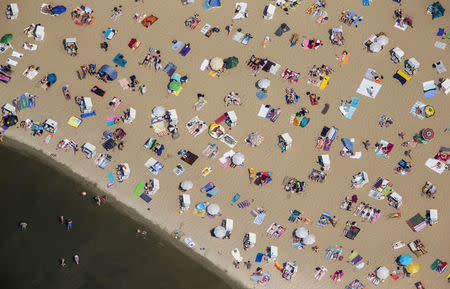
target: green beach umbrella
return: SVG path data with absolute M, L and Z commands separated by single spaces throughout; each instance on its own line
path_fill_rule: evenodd
M 238 58 L 234 56 L 232 57 L 230 57 L 224 60 L 224 62 L 226 66 L 227 69 L 233 68 L 237 66 L 239 62 Z
M 169 88 L 169 89 L 173 91 L 177 91 L 180 87 L 180 83 L 176 81 L 172 81 L 171 83 L 170 81 Z
M 8 43 L 13 39 L 13 35 L 11 34 L 6 34 L 1 38 L 0 43 L 4 44 Z

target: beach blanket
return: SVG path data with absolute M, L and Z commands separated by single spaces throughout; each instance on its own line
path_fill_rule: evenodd
M 445 50 L 446 48 L 446 46 L 447 44 L 443 42 L 437 41 L 436 41 L 434 45 L 435 47 L 440 49 Z
M 236 32 L 233 37 L 232 39 L 237 42 L 241 42 L 244 36 L 244 33 L 240 32 Z
M 244 2 L 238 2 L 235 4 L 236 10 L 239 6 L 240 8 L 238 12 L 239 13 L 236 13 L 232 19 L 235 20 L 243 18 L 245 18 L 246 13 L 246 9 L 248 4 Z
M 249 200 L 245 200 L 245 201 L 238 203 L 238 207 L 242 209 L 243 208 L 250 206 L 250 204 L 251 204 Z
M 330 246 L 325 250 L 325 253 L 324 258 L 329 260 L 332 259 L 333 255 L 335 251 L 334 247 Z
M 85 118 L 89 117 L 94 116 L 96 115 L 96 111 L 95 110 L 89 113 L 84 113 L 80 115 L 81 118 Z
M 129 87 L 129 83 L 127 79 L 125 78 L 118 80 L 119 83 L 123 90 L 127 90 L 131 87 Z
M 109 182 L 107 186 L 108 188 L 112 188 L 110 187 L 114 186 L 115 182 L 115 180 L 114 176 L 112 172 L 108 172 L 107 176 L 109 181 Z
M 148 194 L 144 193 L 143 192 L 140 196 L 140 198 L 144 200 L 145 202 L 149 203 L 152 199 Z
M 393 147 L 393 144 L 391 144 L 388 142 L 384 140 L 380 140 L 380 146 L 383 148 L 389 147 L 387 153 L 384 153 L 382 149 L 378 150 L 375 147 L 375 155 L 377 156 L 381 156 L 386 158 L 388 153 L 391 151 Z
M 153 129 L 156 134 L 161 137 L 170 134 L 166 127 L 166 125 L 164 121 L 163 120 L 153 123 L 152 124 Z
M 448 167 L 448 165 L 443 162 L 436 159 L 429 158 L 425 163 L 425 166 L 440 174 L 442 174 Z
M 204 59 L 201 64 L 200 69 L 202 71 L 203 71 L 207 68 L 209 64 L 209 60 L 208 59 Z
M 255 260 L 256 263 L 258 263 L 262 261 L 264 254 L 262 253 L 257 253 Z
M 268 95 L 262 90 L 261 90 L 257 92 L 256 95 L 257 96 L 259 100 L 261 100 L 268 97 Z
M 172 47 L 173 50 L 178 50 L 183 44 L 183 42 L 181 41 L 177 41 Z
M 9 58 L 7 60 L 7 64 L 14 66 L 17 66 L 18 62 Z
M 382 86 L 381 84 L 368 80 L 363 78 L 363 79 L 360 84 L 360 85 L 356 91 L 358 93 L 365 96 L 375 99 Z M 370 94 L 370 92 L 372 89 L 372 94 Z
M 428 99 L 436 96 L 439 94 L 435 84 L 434 80 L 430 80 L 430 81 L 423 82 L 424 97 Z
M 323 228 L 327 226 L 331 218 L 331 216 L 330 214 L 326 212 L 322 212 L 322 213 L 318 220 L 317 225 Z
M 394 25 L 394 27 L 403 31 L 405 31 L 408 27 L 409 26 L 405 23 L 404 22 L 402 26 L 400 23 L 400 21 L 396 21 Z
M 259 214 L 255 217 L 254 222 L 254 224 L 259 225 L 261 225 L 266 215 L 265 213 L 260 213 L 262 214 Z
M 241 197 L 239 193 L 236 193 L 233 198 L 232 201 L 232 203 L 236 203 L 240 198 Z
M 199 135 L 207 129 L 207 127 L 206 123 L 198 118 L 198 116 L 196 116 L 190 120 L 186 125 L 186 127 L 189 133 L 195 137 Z

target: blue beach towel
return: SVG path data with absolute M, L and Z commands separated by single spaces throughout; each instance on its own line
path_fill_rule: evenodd
M 181 41 L 177 41 L 172 47 L 173 50 L 178 50 L 183 44 L 183 42 Z
M 107 123 L 107 127 L 111 126 L 115 124 L 114 121 L 108 121 Z
M 265 92 L 261 90 L 262 91 L 258 91 L 256 94 L 256 96 L 259 97 L 257 98 L 261 100 L 268 97 L 268 96 Z
M 86 118 L 91 116 L 95 116 L 96 114 L 95 110 L 89 113 L 85 113 L 80 115 L 81 118 Z
M 142 193 L 140 196 L 140 198 L 141 198 L 148 203 L 153 199 L 148 195 L 146 193 Z
M 371 2 L 371 0 L 364 0 L 362 1 L 363 5 L 364 6 L 369 6 Z
M 356 97 L 353 97 L 350 104 L 349 110 L 345 117 L 348 119 L 351 119 L 360 101 L 360 99 Z
M 263 213 L 259 214 L 256 218 L 255 217 L 254 224 L 261 225 L 266 215 Z
M 259 253 L 256 255 L 255 262 L 257 263 L 261 262 L 263 258 L 264 254 L 263 253 Z
M 236 193 L 233 198 L 232 201 L 234 203 L 236 203 L 240 198 L 241 197 L 240 194 Z
M 445 32 L 445 29 L 443 28 L 439 28 L 437 33 L 436 36 L 443 36 Z
M 107 174 L 108 180 L 109 178 L 110 183 L 115 183 L 115 179 L 113 174 L 114 173 L 110 172 Z

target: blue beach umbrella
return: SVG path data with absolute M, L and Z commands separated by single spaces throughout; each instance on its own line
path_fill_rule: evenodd
M 55 83 L 57 79 L 56 75 L 54 73 L 50 73 L 47 77 L 48 82 L 51 84 Z
M 412 263 L 413 261 L 413 260 L 412 256 L 408 254 L 403 254 L 405 255 L 401 255 L 399 259 L 399 263 L 404 266 L 406 266 Z
M 52 13 L 57 15 L 62 14 L 65 12 L 66 12 L 66 7 L 61 5 L 57 6 L 56 6 L 51 9 Z
M 353 142 L 352 142 L 347 138 L 342 138 L 342 141 L 344 145 L 349 151 L 353 152 L 354 146 L 353 147 Z

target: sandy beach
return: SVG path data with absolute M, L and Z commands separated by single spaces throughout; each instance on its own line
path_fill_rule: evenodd
M 421 281 L 425 288 L 445 288 L 448 269 L 441 274 L 429 268 L 435 259 L 450 261 L 448 193 L 448 169 L 439 175 L 424 165 L 427 160 L 434 157 L 441 147 L 450 147 L 450 132 L 443 131 L 450 125 L 448 96 L 442 92 L 430 99 L 424 98 L 422 82 L 449 77 L 447 72 L 438 74 L 432 64 L 440 60 L 450 66 L 449 52 L 434 47 L 435 41 L 449 42 L 435 35 L 439 28 L 448 26 L 448 15 L 432 20 L 425 8 L 433 2 L 408 1 L 401 6 L 403 13 L 414 19 L 414 27 L 403 31 L 394 27 L 393 11 L 399 7 L 394 1 L 375 1 L 369 6 L 363 6 L 361 1 L 343 1 L 327 3 L 328 22 L 321 24 L 305 12 L 314 1 L 303 1 L 287 14 L 277 7 L 272 21 L 261 18 L 266 2 L 248 0 L 248 18 L 232 21 L 236 1 L 223 1 L 223 7 L 205 10 L 200 1 L 184 6 L 178 1 L 160 3 L 156 1 L 135 2 L 113 1 L 109 5 L 88 0 L 85 4 L 93 9 L 96 20 L 89 26 L 78 26 L 72 21 L 70 13 L 80 2 L 65 3 L 68 12 L 56 17 L 40 14 L 40 3 L 17 2 L 21 11 L 17 20 L 5 20 L 2 31 L 14 34 L 11 46 L 24 55 L 13 69 L 12 80 L 7 84 L 1 83 L 2 105 L 27 92 L 38 96 L 36 107 L 17 111 L 18 120 L 43 121 L 50 118 L 58 122 L 58 130 L 48 145 L 44 143 L 45 136 L 32 136 L 29 129 L 12 127 L 5 132 L 6 136 L 33 147 L 71 168 L 74 174 L 94 183 L 121 202 L 169 233 L 178 229 L 197 244 L 191 249 L 185 245 L 185 251 L 203 255 L 221 269 L 219 275 L 239 281 L 249 289 L 257 286 L 250 276 L 259 265 L 272 276 L 265 288 L 343 288 L 357 278 L 369 288 L 376 287 L 366 276 L 382 265 L 392 271 L 399 255 L 413 253 L 406 247 L 394 251 L 390 245 L 398 241 L 409 243 L 420 238 L 429 252 L 421 257 L 412 256 L 421 266 L 420 272 L 399 280 L 389 278 L 378 286 L 386 288 L 414 288 L 414 283 Z M 236 112 L 238 125 L 225 131 L 239 141 L 233 150 L 245 155 L 245 166 L 223 169 L 218 159 L 231 148 L 210 137 L 206 131 L 195 137 L 188 133 L 185 124 L 196 115 L 209 126 L 221 115 L 232 110 Z M 124 150 L 112 149 L 112 163 L 103 171 L 81 152 L 55 150 L 59 141 L 67 138 L 81 145 L 88 141 L 95 145 L 98 153 L 104 153 L 102 135 L 105 130 L 118 128 L 126 130 Z M 168 74 L 140 64 L 150 47 L 161 51 L 162 68 L 170 61 L 178 67 L 176 72 L 189 78 L 178 96 L 167 93 Z M 152 109 L 158 105 L 178 111 L 180 137 L 174 140 L 169 136 L 158 137 L 150 127 Z M 81 65 L 96 63 L 98 68 L 105 64 L 113 65 L 112 60 L 118 52 L 128 61 L 124 68 L 116 67 L 118 79 L 105 83 L 89 75 L 81 81 L 76 74 Z M 152 157 L 165 165 L 156 177 L 160 182 L 160 189 L 149 204 L 133 194 L 137 184 L 154 177 L 143 164 Z M 414 57 L 422 64 L 417 73 L 403 86 L 391 76 L 405 65 L 391 62 L 389 51 L 398 45 L 405 51 L 405 60 Z M 340 208 L 341 199 L 356 194 L 361 200 L 382 211 L 376 223 L 371 223 Z M 404 197 L 402 206 L 397 211 L 385 200 L 375 200 L 367 195 L 378 177 L 389 178 L 395 191 Z M 271 262 L 254 263 L 256 254 L 265 252 L 270 245 L 279 247 L 278 263 L 295 262 L 299 268 L 294 280 L 286 281 Z M 222 77 L 211 77 L 199 69 L 203 59 L 237 56 L 239 64 Z M 374 99 L 355 92 L 369 67 L 384 75 L 381 89 Z M 73 100 L 74 96 L 91 97 L 97 115 L 85 119 L 77 129 L 66 124 L 70 116 L 80 116 L 80 108 Z M 405 132 L 405 142 L 424 128 L 433 128 L 434 139 L 411 150 L 411 158 L 405 157 L 399 132 Z M 439 223 L 414 233 L 405 222 L 419 212 L 423 217 L 428 209 L 438 209 Z M 333 68 L 327 87 L 323 90 L 307 83 L 307 74 L 313 65 L 323 65 Z M 266 57 L 282 66 L 275 75 L 262 71 L 256 77 L 246 64 L 252 55 Z M 292 246 L 292 232 L 302 225 L 316 236 L 317 254 L 308 245 L 301 251 Z M 318 169 L 317 158 L 329 153 L 332 165 L 323 184 L 307 179 L 312 169 Z M 329 152 L 314 148 L 323 126 L 336 127 L 339 131 Z M 109 189 L 107 174 L 123 161 L 130 165 L 131 177 Z M 179 215 L 179 182 L 192 179 L 191 208 Z M 369 53 L 363 43 L 371 34 L 385 32 L 390 42 L 378 53 Z M 130 107 L 136 108 L 136 119 L 130 124 L 121 123 L 107 128 L 105 117 L 118 114 Z M 201 202 L 218 203 L 223 216 L 212 218 L 193 215 L 195 205 Z M 230 240 L 212 237 L 210 231 L 226 218 L 235 220 Z M 272 182 L 260 187 L 249 183 L 248 168 L 272 172 Z M 433 117 L 421 120 L 410 114 L 410 108 L 418 101 L 434 106 L 436 112 Z M 306 50 L 297 45 L 289 48 L 292 33 L 298 33 L 301 39 L 320 39 L 324 44 L 316 50 Z M 341 158 L 342 138 L 355 138 L 355 151 L 362 151 L 361 159 Z M 122 89 L 117 80 L 132 76 L 149 89 L 146 94 Z M 340 102 L 356 96 L 361 100 L 352 118 L 346 119 L 339 110 Z M 286 175 L 306 182 L 306 189 L 298 194 L 286 192 L 282 184 Z M 288 119 L 302 108 L 308 108 L 310 121 L 306 128 L 291 126 Z M 283 110 L 275 123 L 257 116 L 262 103 Z M 31 22 L 45 27 L 45 39 L 41 42 L 28 37 L 22 32 Z M 345 25 L 338 20 L 346 8 L 364 17 L 357 27 Z M 374 156 L 374 144 L 384 139 L 395 145 L 387 158 Z M 234 268 L 231 250 L 239 248 L 244 261 L 252 260 L 252 270 Z M 69 57 L 61 42 L 67 37 L 77 37 L 79 56 Z M 356 221 L 361 231 L 354 240 L 345 238 L 342 232 L 347 221 Z M 160 18 L 148 29 L 134 20 L 133 15 L 143 12 Z M 255 83 L 264 77 L 271 80 L 267 98 L 258 100 Z M 328 246 L 343 247 L 343 261 L 330 261 L 323 257 Z M 150 136 L 166 146 L 161 156 L 145 149 L 143 145 Z M 351 189 L 352 175 L 366 171 L 370 180 L 362 189 Z M 343 25 L 344 46 L 331 45 L 329 30 Z M 337 218 L 337 225 L 321 228 L 315 224 L 324 210 Z M 266 236 L 266 231 L 273 221 L 285 227 L 287 231 L 278 239 Z M 293 138 L 292 147 L 283 154 L 277 144 L 279 135 L 287 132 Z M 289 222 L 289 211 L 295 209 L 311 219 L 310 225 Z M 191 52 L 184 57 L 172 49 L 172 39 L 191 44 Z M 231 91 L 238 92 L 242 99 L 242 105 L 227 107 L 222 99 Z M 181 161 L 177 152 L 184 149 L 199 155 L 199 159 L 191 166 Z M 260 132 L 265 138 L 261 146 L 251 147 L 243 141 L 252 132 Z M 346 262 L 352 250 L 358 251 L 366 265 L 361 270 Z M 39 80 L 49 73 L 56 73 L 58 80 L 47 91 L 39 87 Z M 221 192 L 210 199 L 198 190 L 209 182 L 214 182 Z M 254 36 L 246 46 L 231 39 L 238 28 Z M 107 27 L 117 31 L 106 52 L 99 47 Z M 279 76 L 287 68 L 301 73 L 298 83 L 289 83 Z M 284 96 L 286 87 L 292 87 L 300 97 L 298 104 L 287 105 Z M 244 233 L 256 233 L 256 246 L 244 252 L 242 244 Z M 402 159 L 412 163 L 412 170 L 404 176 L 396 173 L 393 168 Z M 427 199 L 421 189 L 428 180 L 435 185 L 438 192 L 435 199 Z M 201 153 L 209 143 L 217 143 L 219 151 L 217 158 L 207 158 Z M 254 224 L 251 210 L 264 207 L 266 217 L 261 225 Z M 40 66 L 39 74 L 31 81 L 21 74 L 29 65 Z M 201 21 L 196 29 L 185 27 L 184 20 L 198 12 Z M 200 31 L 205 23 L 221 28 L 208 39 Z M 198 112 L 193 107 L 199 93 L 204 93 L 207 104 Z M 321 266 L 328 268 L 328 274 L 320 281 L 314 278 L 315 268 Z M 278 38 L 273 32 L 284 22 L 292 29 Z M 379 127 L 379 120 L 383 113 L 395 121 L 388 127 Z M 123 99 L 121 106 L 114 113 L 108 105 L 113 97 Z M 112 8 L 122 5 L 122 16 L 115 21 L 110 18 Z M 320 95 L 319 105 L 312 107 L 306 92 Z M 25 40 L 39 45 L 36 51 L 20 49 Z M 107 91 L 102 98 L 89 91 L 95 84 Z M 328 277 L 338 270 L 343 270 L 342 282 L 334 282 Z M 341 65 L 338 58 L 345 49 L 350 53 L 348 64 Z M 139 49 L 132 50 L 127 46 L 132 37 L 141 42 Z M 69 102 L 64 98 L 61 88 L 68 84 L 72 97 Z M 180 163 L 187 169 L 178 177 L 171 171 Z M 11 56 L 12 50 L 0 55 L 2 65 Z M 204 167 L 212 167 L 212 172 L 204 178 L 200 173 Z M 240 208 L 236 204 L 245 200 L 251 201 L 250 207 Z M 270 35 L 271 41 L 264 49 L 262 45 L 265 35 Z M 231 200 L 237 192 L 242 198 L 234 205 Z M 401 211 L 401 218 L 391 219 L 388 215 Z M 320 113 L 326 103 L 331 107 L 325 115 Z M 228 35 L 224 27 L 232 23 L 233 31 Z M 367 152 L 362 143 L 370 139 L 371 145 Z

